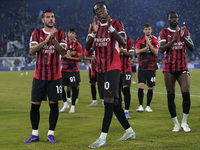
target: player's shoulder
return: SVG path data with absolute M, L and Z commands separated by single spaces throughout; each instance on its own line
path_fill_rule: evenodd
M 159 39 L 155 36 L 153 35 L 152 35 L 152 39 L 157 40 Z
M 168 29 L 170 28 L 165 28 L 160 31 L 162 32 L 171 31 Z
M 132 38 L 128 36 L 126 36 L 127 41 L 132 41 Z
M 111 24 L 112 25 L 116 25 L 114 24 L 120 25 L 118 24 L 123 25 L 123 23 L 121 22 L 122 21 L 112 19 Z
M 43 28 L 37 28 L 33 30 L 33 33 L 40 33 L 38 32 L 43 31 Z
M 143 41 L 144 41 L 145 37 L 143 36 L 141 37 L 139 37 L 136 41 L 136 43 Z

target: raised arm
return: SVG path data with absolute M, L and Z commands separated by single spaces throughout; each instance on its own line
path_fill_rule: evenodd
M 96 33 L 98 29 L 99 21 L 97 21 L 97 16 L 94 16 L 92 24 L 92 29 L 93 29 L 91 34 L 88 34 L 87 39 L 86 37 L 85 49 L 88 50 L 92 47 L 94 40 L 94 39 L 96 35 Z
M 154 55 L 157 55 L 158 53 L 159 48 L 155 48 L 151 43 L 148 37 L 146 35 L 145 38 L 147 42 L 147 44 L 149 48 Z
M 185 35 L 186 27 L 184 26 L 185 27 L 181 27 L 181 37 L 184 41 L 187 48 L 191 51 L 193 51 L 195 49 L 194 44 L 191 38 L 186 38 Z M 188 37 L 190 37 L 189 35 Z
M 165 42 L 167 41 L 162 41 L 162 39 L 159 46 L 159 50 L 162 54 L 163 53 L 171 48 L 172 45 L 177 41 L 178 35 L 178 29 L 177 27 L 175 34 L 174 39 L 167 43 Z
M 111 19 L 109 15 L 107 14 L 106 13 L 107 16 L 106 17 L 108 29 L 115 38 L 119 44 L 123 46 L 124 48 L 126 44 L 126 37 L 125 33 L 118 33 L 115 29 L 111 24 Z

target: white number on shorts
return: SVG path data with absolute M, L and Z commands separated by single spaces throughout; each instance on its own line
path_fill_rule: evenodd
M 151 81 L 150 79 L 151 82 L 156 82 L 156 77 L 151 77 Z
M 71 77 L 70 78 L 70 82 L 76 82 L 75 76 Z
M 131 75 L 130 74 L 126 74 L 126 80 L 130 80 L 131 79 Z
M 106 83 L 105 81 L 104 87 L 107 91 L 108 90 L 110 85 L 111 84 L 107 81 Z
M 56 86 L 57 90 L 57 94 L 62 93 L 62 86 Z

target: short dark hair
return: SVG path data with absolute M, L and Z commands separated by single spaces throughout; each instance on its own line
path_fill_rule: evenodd
M 96 5 L 101 3 L 105 5 L 108 10 L 108 7 L 106 3 L 102 1 L 99 2 L 96 2 L 93 8 L 94 15 L 95 13 L 94 8 Z
M 45 10 L 42 12 L 42 13 L 41 17 L 44 18 L 45 13 L 50 12 L 54 13 L 53 12 L 53 10 L 49 9 Z
M 147 24 L 144 24 L 143 29 L 146 28 L 151 27 L 153 26 L 149 23 L 145 23 Z
M 174 11 L 170 11 L 167 15 L 167 20 L 169 16 L 171 14 L 178 14 Z
M 73 32 L 77 33 L 77 30 L 74 28 L 70 28 L 69 27 L 68 32 Z

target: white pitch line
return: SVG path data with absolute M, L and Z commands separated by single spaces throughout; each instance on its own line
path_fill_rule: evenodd
M 153 92 L 153 94 L 156 93 L 154 94 L 166 95 L 168 93 L 155 92 Z M 200 95 L 189 95 L 192 97 L 200 97 Z M 138 91 L 131 90 L 131 92 L 133 92 L 137 93 Z M 181 96 L 182 96 L 182 94 L 176 94 L 174 95 Z M 144 91 L 144 93 L 148 93 L 146 92 Z

